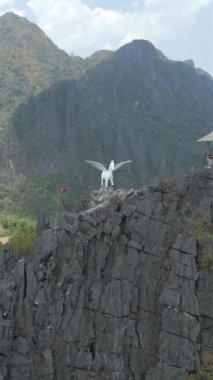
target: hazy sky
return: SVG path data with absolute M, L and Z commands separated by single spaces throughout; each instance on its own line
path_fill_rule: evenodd
M 213 75 L 213 0 L 0 0 L 0 15 L 12 11 L 21 16 L 25 16 L 31 21 L 37 23 L 44 32 L 54 41 L 56 45 L 70 54 L 78 55 L 85 57 L 100 49 L 108 49 L 113 50 L 134 39 L 148 39 L 169 58 L 182 61 L 190 58 L 194 60 L 196 67 L 200 67 Z

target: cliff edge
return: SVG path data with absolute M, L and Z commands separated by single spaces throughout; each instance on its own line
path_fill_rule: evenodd
M 102 189 L 96 191 L 80 212 L 67 211 L 54 221 L 43 225 L 29 255 L 16 262 L 8 245 L 5 250 L 4 259 L 0 267 L 0 380 L 85 380 L 89 379 L 106 380 L 183 380 L 203 363 L 213 360 L 213 272 L 210 264 L 212 248 L 211 235 L 213 216 L 213 170 L 202 170 L 176 182 L 165 179 L 152 186 L 148 186 L 136 191 L 132 190 L 115 191 Z

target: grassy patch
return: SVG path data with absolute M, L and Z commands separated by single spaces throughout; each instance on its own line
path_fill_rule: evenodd
M 206 268 L 213 270 L 213 238 L 212 223 L 200 217 L 192 221 L 190 221 L 189 226 L 193 229 L 195 236 L 195 237 L 199 244 L 199 260 L 201 267 Z
M 16 257 L 20 257 L 26 255 L 29 251 L 32 245 L 32 243 L 36 237 L 36 230 L 35 226 L 31 225 L 27 225 L 29 226 L 25 226 L 18 229 L 13 233 L 9 239 L 9 243 L 12 245 L 14 254 Z
M 3 247 L 4 243 L 8 238 L 8 242 L 12 245 L 13 249 L 14 255 L 18 257 L 25 255 L 29 252 L 33 241 L 36 237 L 36 221 L 33 219 L 18 216 L 20 215 L 0 213 L 0 263 L 3 256 Z
M 196 373 L 192 374 L 190 374 L 187 378 L 187 380 L 213 380 L 213 363 L 206 363 L 200 367 Z
M 10 236 L 14 231 L 20 228 L 27 226 L 35 226 L 36 224 L 35 220 L 30 218 L 20 217 L 19 215 L 13 214 L 0 213 L 0 237 L 6 236 Z

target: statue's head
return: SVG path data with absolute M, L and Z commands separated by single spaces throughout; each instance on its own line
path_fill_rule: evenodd
M 111 160 L 109 167 L 109 169 L 114 170 L 115 165 L 114 164 L 114 160 Z

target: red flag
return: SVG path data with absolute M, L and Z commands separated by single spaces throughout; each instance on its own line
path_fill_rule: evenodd
M 69 189 L 66 187 L 59 187 L 58 190 L 59 192 L 64 193 L 69 192 Z

